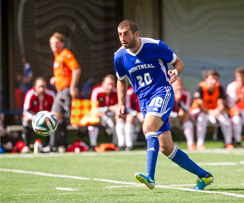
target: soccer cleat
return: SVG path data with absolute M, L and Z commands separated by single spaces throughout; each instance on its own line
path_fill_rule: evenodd
M 204 151 L 206 148 L 204 145 L 197 145 L 197 151 Z
M 134 177 L 141 183 L 145 184 L 147 188 L 153 190 L 155 186 L 155 182 L 151 177 L 149 174 L 135 173 Z
M 227 150 L 233 150 L 235 148 L 234 145 L 230 144 L 227 144 L 226 147 Z
M 211 184 L 214 180 L 214 177 L 209 173 L 203 178 L 198 178 L 197 181 L 197 185 L 193 188 L 191 189 L 194 190 L 202 190 L 207 186 Z
M 195 150 L 196 148 L 195 144 L 191 144 L 193 145 L 187 145 L 187 149 L 190 150 Z

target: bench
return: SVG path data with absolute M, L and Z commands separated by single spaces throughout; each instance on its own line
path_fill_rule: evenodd
M 23 131 L 23 126 L 21 125 L 8 125 L 6 128 L 7 132 L 19 132 Z M 78 126 L 76 126 L 68 125 L 67 128 L 68 131 L 74 130 L 78 130 L 79 129 Z

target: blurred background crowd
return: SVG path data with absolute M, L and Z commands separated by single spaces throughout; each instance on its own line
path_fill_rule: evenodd
M 53 75 L 53 66 L 54 56 L 50 47 L 49 40 L 55 31 L 65 35 L 64 47 L 72 52 L 82 70 L 77 87 L 78 91 L 77 98 L 84 99 L 92 99 L 92 91 L 100 85 L 105 93 L 109 95 L 116 85 L 113 63 L 114 52 L 121 46 L 118 39 L 117 28 L 118 23 L 124 19 L 130 19 L 136 22 L 139 27 L 141 37 L 147 36 L 165 41 L 168 45 L 181 59 L 185 65 L 185 69 L 181 75 L 180 85 L 174 87 L 176 99 L 175 109 L 172 118 L 172 126 L 178 122 L 180 128 L 185 136 L 189 150 L 194 149 L 205 150 L 204 143 L 206 132 L 199 129 L 209 126 L 208 120 L 216 130 L 221 129 L 227 150 L 241 145 L 241 130 L 242 122 L 241 112 L 229 112 L 242 98 L 238 96 L 242 91 L 234 95 L 228 94 L 227 86 L 235 80 L 242 86 L 240 77 L 236 76 L 236 68 L 244 66 L 244 41 L 242 35 L 244 29 L 242 25 L 244 18 L 244 2 L 240 0 L 204 0 L 176 0 L 172 1 L 162 0 L 73 0 L 68 1 L 58 0 L 0 0 L 1 4 L 0 43 L 0 104 L 1 122 L 0 126 L 1 144 L 12 143 L 11 152 L 16 142 L 22 140 L 18 132 L 12 131 L 7 131 L 7 126 L 22 125 L 22 118 L 24 99 L 27 91 L 31 89 L 36 78 L 42 76 L 46 83 L 46 87 L 56 93 L 56 88 L 50 81 Z M 128 115 L 133 115 L 122 123 L 118 121 L 108 122 L 107 117 L 115 116 L 108 113 L 115 111 L 106 109 L 100 116 L 107 116 L 102 126 L 107 129 L 107 134 L 111 135 L 111 141 L 121 150 L 131 150 L 140 133 L 140 126 L 143 121 L 136 106 L 137 101 L 129 89 L 127 94 L 131 96 L 131 101 L 134 111 L 128 108 Z M 209 77 L 215 82 L 212 88 L 217 84 L 222 85 L 221 95 L 215 98 L 218 104 L 223 102 L 221 111 L 226 113 L 224 119 L 218 118 L 218 114 L 201 109 L 206 114 L 212 114 L 214 119 L 208 118 L 204 115 L 198 119 L 199 113 L 195 117 L 192 112 L 195 108 L 193 99 L 204 100 L 201 90 L 203 81 L 211 83 Z M 80 134 L 87 134 L 89 138 L 88 144 L 91 150 L 95 150 L 99 132 L 96 126 L 89 126 L 85 129 L 79 129 Z M 121 128 L 129 131 L 120 136 Z M 237 91 L 239 86 L 232 88 L 229 92 Z M 187 101 L 183 99 L 185 94 L 191 97 Z M 125 136 L 132 133 L 136 135 L 131 137 Z M 9 140 L 5 141 L 6 135 L 10 135 Z M 238 69 L 238 73 L 243 74 L 242 69 Z M 181 118 L 174 123 L 173 118 Z M 194 136 L 198 140 L 195 147 Z M 48 145 L 50 140 L 46 140 L 44 145 Z M 199 123 L 201 119 L 207 123 Z M 182 106 L 182 99 L 186 102 Z M 110 90 L 105 89 L 110 85 Z M 237 101 L 232 102 L 234 97 Z M 196 94 L 200 92 L 200 97 Z M 212 72 L 209 76 L 210 69 Z M 104 105 L 99 107 L 110 106 Z M 210 109 L 214 109 L 211 105 Z

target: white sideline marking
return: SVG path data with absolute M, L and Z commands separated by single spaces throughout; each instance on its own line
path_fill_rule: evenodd
M 238 163 L 232 162 L 210 162 L 208 163 L 196 163 L 199 165 L 203 165 L 216 166 L 231 165 L 238 165 Z
M 26 171 L 22 170 L 8 169 L 0 168 L 0 171 L 11 172 L 17 173 L 30 174 L 34 175 L 47 176 L 52 177 L 67 178 L 73 179 L 84 180 L 92 180 L 89 178 L 87 178 L 75 176 L 61 175 L 55 174 L 51 174 L 40 172 Z
M 61 190 L 70 191 L 77 191 L 78 189 L 67 188 L 57 187 L 56 188 L 57 190 Z
M 21 170 L 10 169 L 0 168 L 0 171 L 9 172 L 19 173 L 28 174 L 45 176 L 63 178 L 68 178 L 82 180 L 90 180 L 108 182 L 113 183 L 126 184 L 130 184 L 128 185 L 139 187 L 137 186 L 142 184 L 136 184 L 133 182 L 128 182 L 118 181 L 103 179 L 97 179 L 87 178 L 75 176 L 61 175 L 44 173 L 40 172 L 27 171 Z M 238 197 L 244 198 L 244 195 L 240 194 L 231 193 L 223 192 L 212 191 L 200 190 L 194 190 L 187 188 L 181 188 L 164 185 L 157 185 L 154 187 L 168 189 L 181 190 L 195 192 L 209 193 L 216 194 L 222 194 L 222 195 Z
M 241 161 L 238 163 L 243 164 L 244 164 L 244 161 Z

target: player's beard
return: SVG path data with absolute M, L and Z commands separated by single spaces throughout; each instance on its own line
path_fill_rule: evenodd
M 124 48 L 129 49 L 131 49 L 135 47 L 136 41 L 134 37 L 133 38 L 130 42 L 129 42 L 127 46 L 124 46 Z

